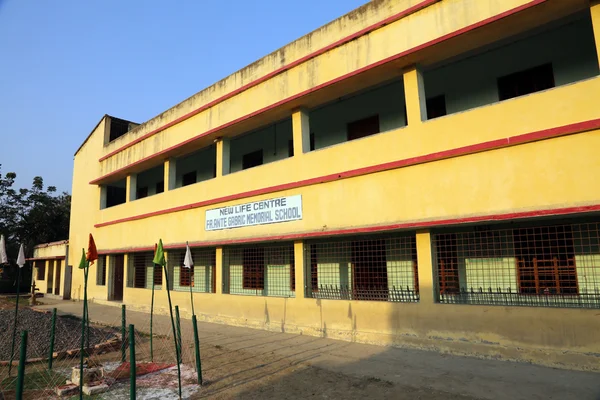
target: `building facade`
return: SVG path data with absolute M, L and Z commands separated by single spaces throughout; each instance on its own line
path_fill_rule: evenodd
M 173 300 L 189 317 L 191 285 L 197 314 L 201 320 L 370 343 L 421 348 L 485 357 L 498 357 L 580 369 L 598 369 L 600 288 L 600 113 L 599 53 L 600 43 L 600 3 L 583 0 L 375 0 L 269 55 L 140 125 L 105 115 L 75 154 L 69 258 L 77 261 L 92 232 L 101 257 L 90 273 L 89 295 L 94 301 L 149 310 L 152 284 L 156 286 L 159 312 L 167 312 L 166 273 L 152 265 L 153 247 L 160 237 L 165 245 Z M 195 264 L 192 271 L 181 268 L 186 241 L 192 247 Z M 74 270 L 71 296 L 81 298 L 83 274 Z
M 68 265 L 68 241 L 60 241 L 36 245 L 34 248 L 33 257 L 26 260 L 32 265 L 32 275 L 31 284 L 37 288 L 37 293 L 47 297 L 65 299 L 71 299 L 72 266 Z

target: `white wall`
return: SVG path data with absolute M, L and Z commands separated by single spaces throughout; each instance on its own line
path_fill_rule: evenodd
M 288 142 L 293 138 L 292 129 L 292 120 L 289 118 L 271 125 L 233 139 L 230 145 L 230 173 L 242 170 L 242 160 L 244 155 L 258 150 L 263 149 L 263 164 L 265 164 L 283 159 L 288 158 Z
M 406 125 L 405 111 L 404 88 L 402 81 L 396 81 L 390 84 L 373 89 L 311 111 L 310 116 L 310 132 L 315 134 L 315 149 L 322 148 L 347 141 L 347 124 L 379 113 L 380 128 L 381 132 L 395 129 Z
M 497 78 L 547 63 L 552 62 L 556 87 L 598 75 L 598 64 L 591 21 L 588 12 L 585 16 L 560 27 L 478 55 L 429 71 L 424 72 L 425 89 L 427 98 L 445 94 L 447 113 L 450 114 L 499 101 Z

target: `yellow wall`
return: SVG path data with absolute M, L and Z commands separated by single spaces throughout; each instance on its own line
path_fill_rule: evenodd
M 98 158 L 180 115 L 265 74 L 279 66 L 272 55 L 181 104 L 104 147 L 104 119 L 75 157 L 69 258 L 78 260 L 91 232 L 100 250 L 126 251 L 138 247 L 151 248 L 160 237 L 166 245 L 205 241 L 211 242 L 372 226 L 600 204 L 600 186 L 595 184 L 600 170 L 600 130 L 592 131 L 319 184 L 97 228 L 97 224 L 243 192 L 432 153 L 600 118 L 600 77 L 422 122 L 419 107 L 422 100 L 415 69 L 403 74 L 409 123 L 406 127 L 304 154 L 297 150 L 294 157 L 213 179 L 100 211 L 100 188 L 88 183 L 94 179 L 240 116 L 402 51 L 520 5 L 528 1 L 446 0 L 303 64 L 99 163 Z M 480 356 L 494 356 L 583 369 L 599 369 L 596 356 L 600 351 L 594 332 L 600 330 L 600 321 L 592 310 L 460 305 L 445 305 L 434 303 L 430 233 L 426 231 L 417 234 L 420 303 L 408 304 L 362 301 L 320 300 L 303 298 L 302 243 L 296 243 L 296 298 L 222 295 L 222 247 L 217 248 L 216 294 L 194 293 L 196 311 L 202 320 L 371 343 L 416 347 Z M 302 194 L 304 218 L 300 221 L 208 232 L 203 229 L 206 209 L 281 196 Z M 356 24 L 342 18 L 315 34 L 315 41 L 300 40 L 290 45 L 287 63 L 348 33 L 386 17 L 416 1 L 372 2 L 390 6 L 369 6 Z M 151 290 L 125 288 L 123 302 L 137 309 L 149 309 Z M 100 287 L 90 278 L 89 298 L 106 303 L 108 286 Z M 173 302 L 181 306 L 184 316 L 189 316 L 189 292 L 173 292 Z M 75 269 L 72 288 L 73 298 L 81 298 L 82 274 Z M 156 303 L 160 312 L 166 312 L 166 285 L 157 292 Z M 300 114 L 296 114 L 294 139 L 301 138 Z M 223 141 L 216 147 L 222 152 Z
M 59 242 L 55 243 L 37 245 L 34 249 L 34 259 L 41 259 L 45 264 L 45 272 L 43 280 L 37 280 L 37 268 L 33 268 L 32 281 L 35 281 L 36 286 L 39 290 L 38 293 L 44 294 L 46 297 L 48 295 L 47 291 L 49 282 L 48 278 L 50 273 L 52 277 L 52 293 L 49 295 L 55 295 L 54 289 L 58 270 L 60 269 L 59 295 L 63 297 L 64 293 L 65 272 L 66 266 L 65 259 L 55 259 L 55 257 L 65 257 L 67 254 L 67 244 L 64 242 Z M 34 267 L 35 265 L 35 261 L 30 261 Z M 52 268 L 52 274 L 50 271 Z

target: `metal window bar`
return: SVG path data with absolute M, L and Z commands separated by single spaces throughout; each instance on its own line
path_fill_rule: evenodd
M 468 232 L 437 233 L 433 235 L 437 261 L 437 274 L 440 303 L 587 308 L 600 308 L 600 222 L 557 225 L 541 224 L 510 228 L 496 228 L 484 227 Z
M 212 293 L 216 292 L 216 248 L 191 248 L 192 257 L 195 265 L 190 269 L 183 267 L 185 254 L 185 250 L 170 250 L 168 254 L 168 264 L 170 276 L 174 278 L 170 280 L 171 290 L 180 291 L 188 291 L 191 284 L 193 292 Z
M 129 254 L 128 287 L 152 289 L 152 282 L 154 281 L 155 288 L 160 288 L 162 285 L 162 266 L 156 266 L 153 262 L 154 255 L 153 252 L 139 252 Z
M 308 242 L 305 248 L 305 256 L 307 267 L 306 275 L 311 284 L 307 286 L 307 297 L 326 299 L 361 300 L 400 302 L 419 302 L 419 294 L 416 245 L 416 235 L 389 234 L 384 236 L 362 237 L 353 237 L 328 241 Z
M 107 256 L 105 255 L 99 255 L 96 266 L 96 285 L 99 286 L 105 286 L 106 284 L 106 280 L 107 260 Z
M 295 270 L 294 247 L 293 243 L 286 243 L 282 244 L 257 245 L 249 246 L 225 248 L 223 256 L 223 292 L 231 294 L 282 297 L 295 297 Z

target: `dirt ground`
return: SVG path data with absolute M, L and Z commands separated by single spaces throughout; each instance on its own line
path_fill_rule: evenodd
M 193 399 L 406 399 L 456 400 L 461 399 L 513 400 L 520 399 L 600 400 L 600 374 L 556 369 L 532 365 L 493 360 L 486 360 L 408 349 L 390 348 L 338 341 L 332 339 L 258 330 L 201 322 L 199 324 L 204 385 L 199 388 L 194 383 L 193 373 L 194 363 L 193 338 L 190 320 L 182 320 L 183 348 L 183 362 L 192 375 L 184 379 L 184 398 Z M 168 317 L 155 314 L 154 319 L 154 350 L 155 361 L 168 362 L 174 359 L 174 342 L 170 335 L 171 323 Z M 150 359 L 148 339 L 149 317 L 146 313 L 127 312 L 127 324 L 132 323 L 140 332 L 136 341 L 136 355 L 138 362 Z M 90 304 L 90 316 L 93 321 L 114 326 L 120 324 L 120 308 L 95 304 Z M 60 313 L 81 315 L 82 303 L 62 301 L 41 306 L 46 309 L 57 307 Z M 168 392 L 160 395 L 137 396 L 141 399 L 176 399 L 176 379 L 165 382 L 163 377 L 160 385 Z M 119 352 L 102 355 L 101 362 L 120 360 Z M 98 398 L 120 399 L 128 396 L 110 392 Z

